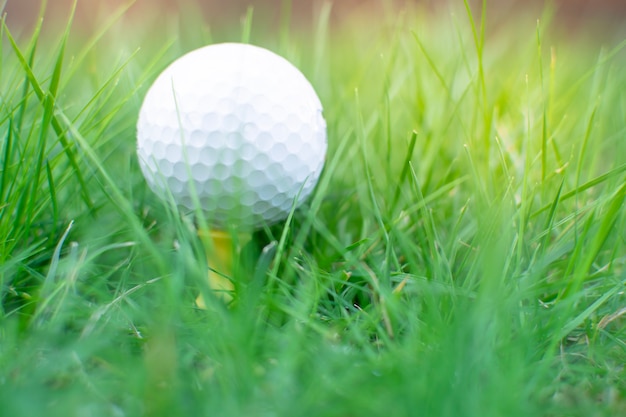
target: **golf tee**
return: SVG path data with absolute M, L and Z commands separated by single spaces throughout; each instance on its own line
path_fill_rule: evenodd
M 235 289 L 232 279 L 234 269 L 238 260 L 241 247 L 250 240 L 250 236 L 242 234 L 236 236 L 236 242 L 233 238 L 233 235 L 225 231 L 219 230 L 205 230 L 199 229 L 198 234 L 204 247 L 208 264 L 208 280 L 209 288 L 215 293 L 216 297 L 227 303 L 232 302 Z M 206 303 L 201 293 L 196 299 L 196 304 L 199 308 L 206 309 Z

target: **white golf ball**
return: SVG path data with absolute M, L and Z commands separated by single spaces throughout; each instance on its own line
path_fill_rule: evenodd
M 166 200 L 172 196 L 177 205 L 193 210 L 199 204 L 213 226 L 224 228 L 230 225 L 241 227 L 257 227 L 284 219 L 294 204 L 299 205 L 310 195 L 318 180 L 323 167 L 327 148 L 326 126 L 320 101 L 311 85 L 299 70 L 285 59 L 265 49 L 247 44 L 225 43 L 200 48 L 181 57 L 162 72 L 150 88 L 141 107 L 137 127 L 137 150 L 140 167 L 151 189 Z

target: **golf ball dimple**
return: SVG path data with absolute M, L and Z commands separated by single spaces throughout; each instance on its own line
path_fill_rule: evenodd
M 179 206 L 192 210 L 196 208 L 193 202 L 199 202 L 213 226 L 223 228 L 231 225 L 243 227 L 258 227 L 284 219 L 294 203 L 301 204 L 314 189 L 323 168 L 327 147 L 326 126 L 320 101 L 313 88 L 300 71 L 285 59 L 265 49 L 247 44 L 226 43 L 204 47 L 182 56 L 163 71 L 149 89 L 141 107 L 137 127 L 137 149 L 140 167 L 151 189 L 165 200 L 171 195 Z

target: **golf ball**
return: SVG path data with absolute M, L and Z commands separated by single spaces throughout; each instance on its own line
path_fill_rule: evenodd
M 137 127 L 137 149 L 140 168 L 151 189 L 165 200 L 172 198 L 181 207 L 192 210 L 199 206 L 213 226 L 224 229 L 229 226 L 257 227 L 284 219 L 294 204 L 299 205 L 312 193 L 322 171 L 327 148 L 326 129 L 321 103 L 312 86 L 298 69 L 285 59 L 266 49 L 246 44 L 225 43 L 203 47 L 181 57 L 164 70 L 149 89 L 141 107 Z

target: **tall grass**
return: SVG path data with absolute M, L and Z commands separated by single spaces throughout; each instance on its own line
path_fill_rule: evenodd
M 487 416 L 621 415 L 626 411 L 624 298 L 626 247 L 626 92 L 624 43 L 601 46 L 590 42 L 584 47 L 552 33 L 552 22 L 522 18 L 501 30 L 490 29 L 487 15 L 464 6 L 433 16 L 418 8 L 359 16 L 334 25 L 330 3 L 320 7 L 311 33 L 290 26 L 290 3 L 286 1 L 277 33 L 256 32 L 252 7 L 236 32 L 214 33 L 192 8 L 162 25 L 127 20 L 125 7 L 86 35 L 69 22 L 63 32 L 50 34 L 39 23 L 29 36 L 16 37 L 4 20 L 0 32 L 0 297 L 0 415 L 304 415 L 327 416 L 374 415 Z M 328 124 L 329 150 L 326 167 L 314 196 L 287 223 L 261 229 L 242 253 L 242 264 L 233 277 L 237 288 L 235 305 L 227 307 L 207 290 L 205 257 L 190 216 L 152 195 L 140 174 L 134 152 L 134 126 L 142 96 L 159 71 L 180 54 L 210 41 L 248 41 L 280 52 L 305 72 L 320 94 Z M 206 295 L 208 310 L 193 307 L 198 290 Z

